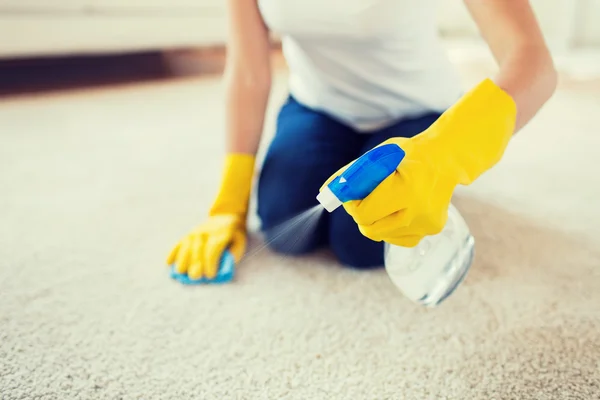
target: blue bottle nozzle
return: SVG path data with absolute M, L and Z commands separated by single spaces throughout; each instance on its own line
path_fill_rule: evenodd
M 384 180 L 394 172 L 405 156 L 404 150 L 395 144 L 386 144 L 374 148 L 353 162 L 350 166 L 334 179 L 321 191 L 317 197 L 320 204 L 329 212 L 333 211 L 345 202 L 355 200 L 361 200 L 365 198 Z

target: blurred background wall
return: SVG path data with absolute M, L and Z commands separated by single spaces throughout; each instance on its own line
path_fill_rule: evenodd
M 149 50 L 222 45 L 226 39 L 226 25 L 224 0 L 0 0 L 0 58 L 93 53 L 142 51 Z M 577 55 L 595 58 L 600 47 L 600 0 L 531 0 L 550 44 L 558 57 Z M 440 0 L 439 16 L 440 30 L 446 37 L 476 44 L 478 37 L 476 29 L 461 0 Z
M 577 49 L 600 46 L 600 0 L 530 0 L 550 45 L 556 50 L 571 49 Z M 466 9 L 461 1 L 452 0 L 440 1 L 439 14 L 440 27 L 443 33 L 447 36 L 473 37 L 477 36 L 476 26 L 471 20 Z
M 600 75 L 600 0 L 530 0 L 549 46 L 552 52 L 557 66 L 560 72 L 575 79 L 597 79 Z M 469 61 L 485 59 L 489 60 L 491 55 L 481 40 L 477 31 L 477 27 L 470 17 L 466 8 L 461 0 L 439 1 L 438 18 L 441 34 L 453 44 L 450 48 L 451 53 L 457 61 Z

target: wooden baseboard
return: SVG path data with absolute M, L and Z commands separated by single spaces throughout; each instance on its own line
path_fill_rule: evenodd
M 166 61 L 173 70 L 174 73 L 192 74 L 196 73 L 205 74 L 219 74 L 223 72 L 226 60 L 226 46 L 214 46 L 194 49 L 185 49 L 165 51 L 164 54 Z M 285 61 L 282 54 L 280 42 L 272 43 L 272 57 L 273 67 L 277 69 L 285 68 Z

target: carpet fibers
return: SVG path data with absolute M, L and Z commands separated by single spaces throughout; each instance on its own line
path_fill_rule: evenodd
M 600 399 L 600 182 L 598 165 L 600 92 L 564 86 L 533 122 L 514 139 L 502 163 L 470 188 L 461 188 L 455 202 L 469 224 L 478 243 L 475 263 L 464 284 L 440 308 L 431 310 L 409 303 L 394 287 L 384 271 L 362 272 L 340 268 L 325 252 L 302 258 L 285 258 L 264 249 L 242 263 L 235 282 L 226 286 L 184 287 L 169 279 L 163 262 L 173 242 L 202 220 L 218 184 L 222 150 L 223 113 L 221 84 L 217 78 L 188 78 L 178 80 L 9 98 L 0 102 L 0 398 L 5 399 L 498 399 Z M 274 115 L 285 94 L 285 73 L 278 74 L 265 131 L 272 133 Z M 252 238 L 251 248 L 261 247 L 260 238 Z

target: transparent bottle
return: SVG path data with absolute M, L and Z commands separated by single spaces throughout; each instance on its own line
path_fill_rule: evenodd
M 413 301 L 428 307 L 435 307 L 451 295 L 464 279 L 473 262 L 475 246 L 475 241 L 466 222 L 454 206 L 450 205 L 448 212 L 448 220 L 443 230 L 439 234 L 425 237 L 417 246 L 410 248 L 385 244 L 385 268 L 392 281 L 404 295 Z
M 454 206 L 450 205 L 448 212 L 448 220 L 443 230 L 439 234 L 425 237 L 416 247 L 408 248 L 385 244 L 384 249 L 385 268 L 392 281 L 404 295 L 413 301 L 428 307 L 433 307 L 439 304 L 449 296 L 464 279 L 473 262 L 475 242 L 465 221 Z M 318 193 L 317 200 L 330 213 L 348 201 L 364 199 L 372 193 L 378 185 L 399 167 L 405 155 L 404 150 L 394 143 L 388 143 L 374 148 L 357 159 Z

